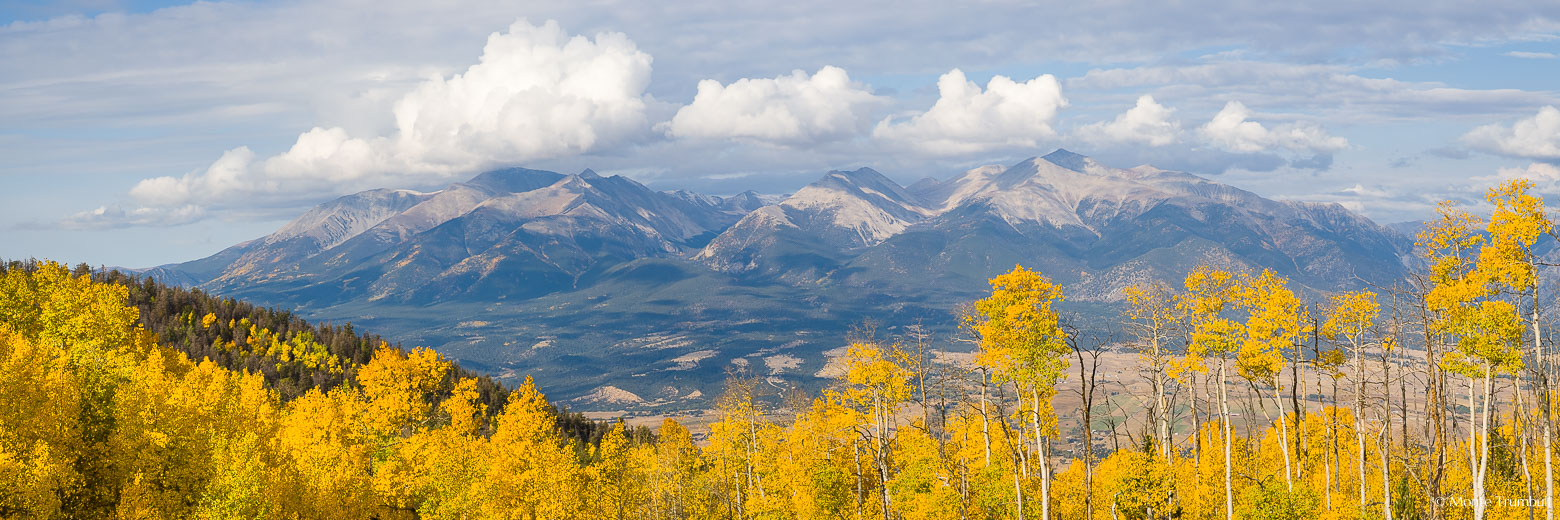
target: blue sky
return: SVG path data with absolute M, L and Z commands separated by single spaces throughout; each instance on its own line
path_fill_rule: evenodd
M 791 191 L 831 169 L 870 166 L 906 183 L 928 176 L 943 178 L 978 165 L 1012 163 L 1062 146 L 1122 168 L 1144 163 L 1196 173 L 1271 197 L 1337 202 L 1382 222 L 1422 219 L 1440 198 L 1476 204 L 1483 185 L 1514 176 L 1532 177 L 1547 194 L 1560 190 L 1560 5 L 1528 2 L 1308 2 L 1048 3 L 846 2 L 730 3 L 297 1 L 268 2 L 0 1 L 0 255 L 137 267 L 195 259 L 272 231 L 309 206 L 342 194 L 375 187 L 434 189 L 491 167 L 511 165 L 624 174 L 658 188 L 686 188 L 715 193 Z

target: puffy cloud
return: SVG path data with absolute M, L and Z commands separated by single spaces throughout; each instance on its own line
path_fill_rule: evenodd
M 1473 182 L 1471 189 L 1480 192 L 1498 183 L 1518 179 L 1525 179 L 1533 182 L 1540 191 L 1554 193 L 1560 190 L 1560 167 L 1553 164 L 1535 162 L 1523 167 L 1513 167 L 1499 168 L 1494 175 L 1471 178 Z
M 741 79 L 725 86 L 714 80 L 700 80 L 694 102 L 679 109 L 673 119 L 660 127 L 671 137 L 714 139 L 733 138 L 785 145 L 809 144 L 831 139 L 848 138 L 859 134 L 870 125 L 872 111 L 887 103 L 886 99 L 875 95 L 865 86 L 851 81 L 844 69 L 826 65 L 810 77 L 801 70 L 771 79 Z
M 648 126 L 644 93 L 650 79 L 652 58 L 621 33 L 602 33 L 593 41 L 580 36 L 568 37 L 555 21 L 536 28 L 520 20 L 510 27 L 510 33 L 490 35 L 478 64 L 450 79 L 433 77 L 395 104 L 398 154 L 416 161 L 467 168 L 478 163 L 519 161 L 585 152 L 599 146 L 613 144 L 644 131 Z
M 1314 123 L 1300 122 L 1280 124 L 1269 128 L 1260 123 L 1250 120 L 1252 113 L 1245 105 L 1237 101 L 1230 101 L 1206 124 L 1199 128 L 1199 133 L 1213 145 L 1232 151 L 1249 153 L 1269 151 L 1277 149 L 1293 151 L 1307 151 L 1317 154 L 1329 154 L 1348 148 L 1347 139 L 1328 135 L 1324 129 Z
M 1463 136 L 1462 141 L 1472 148 L 1492 154 L 1550 161 L 1560 160 L 1560 110 L 1553 106 L 1544 106 L 1535 116 L 1519 120 L 1509 128 L 1499 124 L 1491 124 L 1477 127 Z
M 1181 131 L 1180 123 L 1169 120 L 1174 110 L 1157 103 L 1150 94 L 1139 97 L 1134 107 L 1116 117 L 1113 121 L 1093 123 L 1080 128 L 1078 132 L 1080 137 L 1091 140 L 1146 144 L 1152 146 L 1165 146 L 1176 141 Z
M 490 34 L 479 61 L 460 75 L 431 77 L 394 103 L 395 132 L 390 136 L 354 137 L 342 128 L 315 128 L 300 135 L 288 151 L 262 159 L 246 147 L 231 149 L 206 168 L 180 177 L 160 177 L 141 180 L 129 193 L 143 208 L 126 212 L 105 211 L 79 217 L 153 216 L 166 209 L 187 206 L 230 206 L 232 200 L 243 200 L 246 204 L 324 191 L 333 192 L 439 179 L 494 165 L 578 154 L 628 142 L 649 132 L 646 90 L 652 59 L 622 34 L 604 33 L 593 39 L 567 35 L 555 21 L 534 27 L 522 19 L 511 25 L 508 32 Z
M 882 120 L 873 131 L 874 137 L 907 143 L 921 150 L 938 154 L 954 154 L 975 152 L 1005 147 L 1034 147 L 1042 140 L 1057 136 L 1053 125 L 1059 110 L 1068 104 L 1055 77 L 1048 74 L 1020 83 L 1003 76 L 994 76 L 983 90 L 975 83 L 968 80 L 962 71 L 955 69 L 938 79 L 939 99 L 928 111 L 911 116 L 908 120 L 895 121 L 892 117 Z

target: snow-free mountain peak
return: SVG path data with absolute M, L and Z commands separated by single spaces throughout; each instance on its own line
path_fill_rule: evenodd
M 510 168 L 485 172 L 464 183 L 469 185 L 482 187 L 497 192 L 520 193 L 550 185 L 561 179 L 563 175 L 554 172 L 521 168 Z
M 1277 201 L 1191 174 L 1148 167 L 1117 169 L 1063 150 L 1009 165 L 985 166 L 905 188 L 874 169 L 834 171 L 783 199 L 747 192 L 728 197 L 652 190 L 626 177 L 511 169 L 488 172 L 429 193 L 375 189 L 322 204 L 271 236 L 235 246 L 209 258 L 154 270 L 152 275 L 263 304 L 290 307 L 316 319 L 370 326 L 397 341 L 428 346 L 491 373 L 547 371 L 558 376 L 555 395 L 567 400 L 610 385 L 645 397 L 642 406 L 715 393 L 724 368 L 777 357 L 796 370 L 771 368 L 770 376 L 810 382 L 851 325 L 873 319 L 888 329 L 920 321 L 951 335 L 950 310 L 989 291 L 988 279 L 1019 265 L 1037 269 L 1063 286 L 1076 311 L 1114 314 L 1124 286 L 1149 282 L 1175 284 L 1200 263 L 1233 269 L 1273 269 L 1303 291 L 1338 291 L 1403 280 L 1410 241 L 1336 204 Z
M 1402 246 L 1388 231 L 1335 205 L 1281 202 L 1192 175 L 1149 167 L 1116 169 L 1065 149 L 1010 165 L 973 168 L 944 181 L 924 180 L 905 190 L 879 174 L 855 175 L 833 172 L 774 207 L 759 209 L 714 240 L 697 257 L 719 270 L 768 274 L 788 281 L 815 280 L 829 272 L 873 272 L 851 266 L 864 260 L 909 272 L 922 268 L 921 276 L 949 276 L 951 272 L 991 273 L 1005 263 L 1038 264 L 1068 280 L 1089 279 L 1090 298 L 1119 299 L 1119 284 L 1130 274 L 1170 282 L 1196 263 L 1209 262 L 1233 268 L 1263 267 L 1306 278 L 1303 283 L 1333 287 L 1367 269 L 1373 278 L 1396 276 L 1402 267 L 1397 255 Z M 1188 246 L 1212 257 L 1187 258 L 1180 252 L 1174 268 L 1160 271 L 1131 261 Z M 952 268 L 947 262 L 975 262 L 974 267 Z M 820 263 L 830 258 L 855 258 L 839 264 Z M 1103 278 L 1092 272 L 1101 268 L 1115 271 Z M 1317 249 L 1331 251 L 1329 255 L 1314 255 Z
M 1058 149 L 1040 158 L 1046 161 L 1071 170 L 1082 172 L 1087 168 L 1092 161 L 1089 157 L 1075 153 L 1065 149 L 1058 148 Z

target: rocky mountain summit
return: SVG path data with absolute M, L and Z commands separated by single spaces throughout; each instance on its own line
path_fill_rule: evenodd
M 503 374 L 546 374 L 548 390 L 583 407 L 650 408 L 696 406 L 717 393 L 726 370 L 754 370 L 778 384 L 817 385 L 851 325 L 875 321 L 887 335 L 916 320 L 947 338 L 955 333 L 951 309 L 986 292 L 986 279 L 1022 263 L 1063 283 L 1073 314 L 1114 319 L 1123 286 L 1147 282 L 1175 283 L 1195 265 L 1274 270 L 1311 295 L 1403 281 L 1413 241 L 1335 204 L 1272 200 L 1203 177 L 1146 166 L 1120 170 L 1063 149 L 1009 166 L 986 166 L 905 186 L 870 168 L 833 172 L 781 198 L 748 192 L 726 197 L 682 191 L 656 191 L 623 176 L 601 176 L 589 170 L 573 175 L 517 168 L 491 171 L 433 192 L 383 189 L 348 195 L 315 207 L 269 236 L 233 246 L 206 259 L 151 269 L 149 275 L 223 295 L 296 309 L 317 320 L 356 322 L 408 344 L 430 345 L 470 366 Z

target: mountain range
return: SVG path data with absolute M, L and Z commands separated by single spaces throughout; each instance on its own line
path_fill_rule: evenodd
M 1064 149 L 1010 166 L 983 166 L 942 180 L 926 179 L 905 187 L 871 168 L 833 172 L 785 197 L 746 193 L 726 197 L 654 190 L 622 176 L 605 177 L 588 170 L 575 175 L 517 168 L 492 171 L 434 192 L 382 189 L 353 194 L 319 205 L 268 236 L 231 247 L 205 259 L 153 268 L 146 274 L 219 294 L 293 309 L 318 320 L 351 321 L 408 344 L 431 345 L 467 366 L 511 378 L 534 373 L 546 391 L 578 408 L 670 410 L 705 406 L 731 370 L 749 370 L 779 385 L 822 385 L 852 326 L 873 322 L 885 336 L 920 322 L 952 346 L 955 307 L 988 291 L 987 279 L 1022 263 L 1064 284 L 1070 313 L 1085 326 L 1116 323 L 1122 287 L 1150 281 L 1175 282 L 1198 263 L 1236 269 L 1272 269 L 1312 296 L 1406 279 L 1413 240 L 1335 204 L 1272 200 L 1197 176 L 1150 167 L 1112 168 Z

